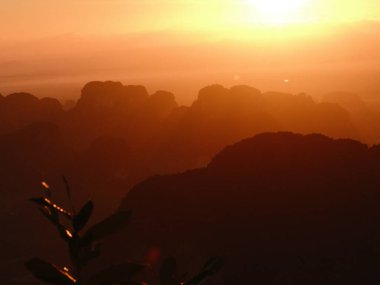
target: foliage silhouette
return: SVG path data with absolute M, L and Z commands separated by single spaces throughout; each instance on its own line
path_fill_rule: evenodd
M 51 284 L 64 285 L 77 284 L 94 285 L 123 284 L 128 285 L 147 284 L 132 280 L 136 275 L 146 267 L 146 265 L 134 263 L 125 263 L 113 265 L 98 272 L 87 278 L 87 281 L 83 281 L 82 274 L 83 268 L 92 260 L 100 256 L 100 240 L 107 236 L 116 232 L 125 226 L 128 222 L 131 216 L 131 211 L 119 211 L 100 222 L 90 227 L 87 231 L 83 231 L 91 217 L 94 206 L 91 200 L 85 203 L 77 214 L 71 200 L 71 193 L 69 184 L 63 176 L 63 179 L 71 207 L 71 211 L 67 210 L 53 201 L 51 189 L 46 182 L 42 182 L 42 185 L 45 189 L 45 197 L 31 198 L 30 200 L 38 205 L 41 212 L 57 229 L 62 239 L 67 243 L 71 260 L 72 270 L 67 267 L 61 267 L 38 258 L 32 258 L 25 263 L 26 267 L 36 278 Z M 160 271 L 160 285 L 198 285 L 202 284 L 211 276 L 221 269 L 223 262 L 221 258 L 217 257 L 212 257 L 204 266 L 198 274 L 186 281 L 184 281 L 185 274 L 179 279 L 177 272 L 176 259 L 171 259 L 165 260 L 162 265 Z

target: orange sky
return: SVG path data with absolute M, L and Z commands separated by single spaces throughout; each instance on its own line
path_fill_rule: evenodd
M 10 1 L 3 1 L 0 7 L 0 17 L 3 24 L 0 27 L 0 34 L 2 39 L 22 39 L 60 35 L 68 33 L 92 35 L 104 35 L 143 31 L 171 30 L 180 31 L 212 31 L 216 33 L 225 33 L 229 29 L 248 28 L 264 22 L 262 12 L 255 3 L 267 3 L 272 2 L 272 6 L 277 6 L 283 2 L 291 4 L 293 0 L 269 0 L 208 0 L 68 0 L 64 1 L 54 0 L 14 0 Z M 299 20 L 303 22 L 344 22 L 370 20 L 376 20 L 380 18 L 380 0 L 304 0 L 304 5 L 296 12 L 289 15 L 295 20 Z
M 49 96 L 54 93 L 57 97 L 78 96 L 81 87 L 89 80 L 120 80 L 127 84 L 145 84 L 149 90 L 166 89 L 176 93 L 180 102 L 189 103 L 196 95 L 198 89 L 208 84 L 219 83 L 229 86 L 236 84 L 248 84 L 264 90 L 279 90 L 296 93 L 305 92 L 316 95 L 339 89 L 371 94 L 380 98 L 380 20 L 380 0 L 164 0 L 11 0 L 0 4 L 0 93 L 6 94 L 17 91 L 33 92 L 38 96 Z

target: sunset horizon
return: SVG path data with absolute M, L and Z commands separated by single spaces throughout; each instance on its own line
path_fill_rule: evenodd
M 47 284 L 68 285 L 204 285 L 257 284 L 330 285 L 370 285 L 378 283 L 380 175 L 380 2 L 375 0 L 117 0 L 4 0 L 0 8 L 0 183 L 1 269 L 0 284 L 13 285 Z

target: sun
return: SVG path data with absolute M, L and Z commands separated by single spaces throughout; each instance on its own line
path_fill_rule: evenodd
M 285 25 L 297 22 L 302 21 L 304 18 L 302 14 L 304 8 L 308 5 L 311 0 L 248 0 L 249 4 L 253 6 L 256 12 L 256 16 L 259 17 L 259 21 L 266 24 L 281 25 Z

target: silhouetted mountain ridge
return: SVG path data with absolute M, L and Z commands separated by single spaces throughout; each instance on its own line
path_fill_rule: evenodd
M 27 126 L 30 124 L 44 121 L 53 122 L 57 122 L 64 114 L 62 107 L 57 99 L 47 98 L 39 99 L 31 94 L 27 93 L 14 93 L 0 99 L 0 133 L 5 133 L 14 131 Z
M 0 134 L 15 130 L 34 122 L 45 121 L 56 123 L 62 130 L 63 139 L 67 145 L 78 150 L 83 150 L 99 137 L 106 136 L 124 139 L 140 161 L 155 173 L 171 173 L 206 165 L 212 157 L 227 145 L 263 132 L 274 131 L 291 131 L 305 134 L 312 133 L 320 133 L 339 138 L 343 137 L 358 138 L 358 131 L 352 124 L 350 114 L 337 104 L 327 103 L 317 103 L 309 96 L 303 94 L 297 95 L 272 92 L 262 93 L 257 89 L 246 85 L 234 86 L 229 89 L 219 85 L 211 85 L 200 90 L 198 97 L 190 107 L 178 106 L 173 94 L 166 91 L 158 91 L 150 96 L 145 87 L 136 85 L 124 85 L 119 82 L 108 81 L 104 82 L 94 81 L 86 84 L 82 89 L 81 96 L 76 105 L 68 111 L 64 111 L 57 100 L 48 98 L 39 100 L 30 94 L 22 93 L 7 96 L 0 103 L 7 111 L 3 113 L 4 119 Z
M 332 102 L 338 104 L 350 112 L 351 118 L 353 123 L 355 127 L 358 131 L 362 140 L 369 142 L 375 143 L 379 142 L 380 138 L 379 127 L 379 114 L 376 108 L 376 104 L 369 104 L 363 101 L 358 94 L 346 92 L 333 92 L 325 95 L 323 99 L 326 102 Z
M 266 132 L 291 131 L 304 134 L 321 133 L 337 138 L 358 137 L 349 112 L 335 103 L 317 103 L 309 96 L 302 94 L 296 95 L 272 92 L 264 93 L 250 86 L 237 86 L 226 88 L 220 85 L 211 85 L 200 90 L 198 97 L 191 106 L 178 106 L 174 94 L 162 90 L 149 95 L 144 86 L 131 85 L 125 86 L 119 82 L 108 81 L 87 83 L 76 105 L 65 111 L 57 99 L 47 98 L 39 99 L 28 93 L 19 93 L 0 98 L 0 143 L 0 157 L 4 169 L 0 174 L 0 188 L 4 190 L 0 217 L 3 227 L 14 229 L 2 235 L 3 242 L 10 245 L 3 253 L 0 266 L 9 274 L 3 276 L 5 284 L 18 284 L 8 279 L 19 269 L 10 260 L 24 258 L 43 248 L 57 246 L 40 239 L 40 233 L 44 231 L 45 224 L 39 224 L 39 217 L 31 215 L 34 208 L 28 206 L 26 200 L 39 192 L 41 180 L 49 182 L 58 198 L 64 196 L 62 175 L 66 176 L 73 190 L 74 202 L 78 204 L 91 197 L 96 204 L 95 219 L 112 211 L 131 188 L 148 177 L 157 174 L 178 173 L 189 169 L 200 168 L 183 174 L 151 178 L 137 186 L 128 197 L 127 202 L 142 204 L 136 208 L 137 222 L 144 215 L 143 222 L 163 225 L 154 229 L 154 235 L 140 224 L 136 232 L 146 233 L 141 237 L 141 246 L 129 250 L 139 259 L 146 246 L 162 242 L 167 246 L 168 254 L 177 255 L 170 246 L 174 244 L 173 240 L 163 241 L 164 231 L 184 241 L 178 255 L 196 256 L 222 254 L 227 239 L 211 244 L 203 244 L 213 236 L 227 236 L 237 244 L 231 247 L 231 254 L 239 254 L 239 243 L 248 245 L 248 238 L 244 241 L 235 241 L 225 230 L 222 220 L 226 221 L 231 234 L 242 229 L 244 223 L 249 224 L 254 204 L 258 216 L 266 216 L 265 204 L 272 213 L 284 213 L 291 219 L 295 214 L 286 205 L 298 206 L 303 202 L 302 214 L 308 215 L 307 206 L 319 213 L 318 207 L 332 209 L 328 204 L 343 204 L 355 199 L 368 206 L 368 196 L 377 200 L 373 190 L 379 184 L 372 168 L 376 163 L 380 147 L 368 148 L 360 143 L 348 140 L 332 140 L 320 135 L 294 135 L 289 133 L 271 134 Z M 366 198 L 342 194 L 345 186 L 349 193 L 355 193 L 354 185 L 363 188 Z M 14 226 L 14 220 L 23 220 L 31 216 L 31 223 Z M 32 227 L 34 234 L 26 243 L 22 239 Z M 188 239 L 193 235 L 192 228 L 201 233 L 196 241 Z M 257 226 L 268 230 L 263 222 Z M 344 203 L 338 199 L 339 195 L 345 197 Z M 235 145 L 230 144 L 255 136 Z M 364 188 L 358 181 L 367 181 Z M 235 219 L 242 222 L 233 226 Z M 139 239 L 130 244 L 140 244 Z M 24 284 L 30 284 L 26 276 Z M 227 144 L 231 146 L 220 152 Z M 302 223 L 296 218 L 294 223 Z M 374 186 L 368 191 L 371 182 Z M 55 236 L 53 232 L 45 235 Z
M 353 140 L 345 139 L 339 139 L 334 141 L 326 136 L 315 134 L 307 136 L 307 142 L 302 136 L 289 133 L 279 133 L 275 134 L 267 133 L 263 133 L 252 138 L 241 141 L 239 144 L 226 147 L 222 152 L 215 156 L 207 168 L 217 171 L 225 169 L 238 175 L 254 169 L 260 169 L 264 172 L 276 169 L 280 172 L 288 172 L 303 169 L 303 171 L 322 171 L 324 168 L 335 167 L 345 168 L 347 162 L 359 156 L 365 158 L 368 151 L 368 147 L 361 143 Z M 248 153 L 249 159 L 246 158 Z
M 380 201 L 380 179 L 378 175 L 380 164 L 380 146 L 370 147 L 353 140 L 336 140 L 320 135 L 298 135 L 290 133 L 265 133 L 229 146 L 219 153 L 206 168 L 189 171 L 181 174 L 153 177 L 138 185 L 127 195 L 121 207 L 133 210 L 134 216 L 126 244 L 139 244 L 138 251 L 148 251 L 152 245 L 160 249 L 163 257 L 172 255 L 179 256 L 181 261 L 191 266 L 205 256 L 216 253 L 225 256 L 228 265 L 214 284 L 240 284 L 253 283 L 276 284 L 374 284 L 378 270 L 377 265 L 380 234 L 377 221 L 380 216 L 378 205 Z M 126 246 L 125 250 L 137 255 L 136 251 Z

